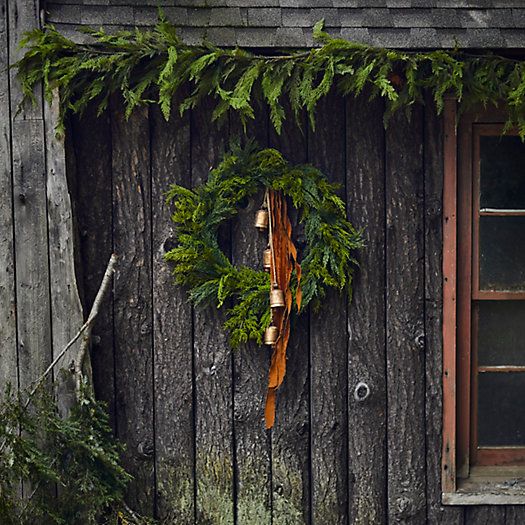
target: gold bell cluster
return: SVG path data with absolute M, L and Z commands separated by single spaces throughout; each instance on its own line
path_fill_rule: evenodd
M 272 227 L 269 210 L 265 205 L 257 211 L 255 218 L 255 226 L 259 231 L 263 232 L 269 229 L 269 242 L 267 247 L 263 253 L 263 269 L 270 273 L 273 261 L 273 284 L 270 293 L 270 307 L 272 310 L 285 307 L 285 298 L 283 290 L 279 289 L 277 282 L 276 273 L 275 261 L 271 236 L 272 236 Z M 272 316 L 272 324 L 265 330 L 264 337 L 264 344 L 269 345 L 273 345 L 277 343 L 279 336 L 279 328 L 273 324 L 273 314 Z

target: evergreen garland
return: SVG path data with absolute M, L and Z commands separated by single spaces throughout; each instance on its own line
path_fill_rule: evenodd
M 249 144 L 243 149 L 235 145 L 217 168 L 211 171 L 207 182 L 192 190 L 173 184 L 168 194 L 168 201 L 174 205 L 173 220 L 176 225 L 177 246 L 166 254 L 166 259 L 174 264 L 174 274 L 176 282 L 187 287 L 192 301 L 197 304 L 214 304 L 218 307 L 230 302 L 225 328 L 229 331 L 232 347 L 252 339 L 261 345 L 263 333 L 270 323 L 270 307 L 269 302 L 270 278 L 268 273 L 243 266 L 235 267 L 220 248 L 218 237 L 219 226 L 236 215 L 241 202 L 256 195 L 261 188 L 269 188 L 282 192 L 300 212 L 299 219 L 303 226 L 306 244 L 301 263 L 302 310 L 311 302 L 317 305 L 329 287 L 351 292 L 353 270 L 357 263 L 352 252 L 363 245 L 361 232 L 356 230 L 347 219 L 344 202 L 335 194 L 336 185 L 330 184 L 319 170 L 311 166 L 292 166 L 274 149 L 257 150 L 253 144 Z M 297 281 L 292 278 L 292 292 L 295 296 Z
M 342 94 L 357 97 L 368 87 L 371 97 L 382 97 L 386 102 L 386 117 L 401 107 L 409 108 L 415 103 L 423 102 L 423 90 L 429 90 L 433 95 L 438 112 L 442 110 L 445 93 L 451 93 L 461 102 L 463 108 L 478 105 L 506 103 L 509 113 L 509 126 L 517 124 L 521 137 L 525 137 L 525 65 L 523 61 L 491 54 L 478 56 L 457 51 L 412 52 L 371 47 L 330 37 L 323 29 L 322 20 L 314 28 L 314 36 L 321 46 L 307 51 L 288 52 L 265 56 L 258 55 L 243 49 L 226 49 L 207 44 L 192 46 L 184 44 L 177 35 L 175 29 L 161 14 L 157 25 L 151 30 L 121 31 L 111 36 L 102 30 L 87 30 L 93 44 L 78 44 L 62 35 L 51 26 L 29 32 L 21 44 L 28 48 L 24 56 L 16 65 L 26 97 L 33 98 L 34 87 L 42 80 L 46 96 L 50 97 L 55 87 L 59 89 L 61 101 L 61 116 L 59 131 L 63 131 L 63 119 L 66 112 L 81 113 L 91 101 L 96 101 L 100 112 L 104 110 L 112 93 L 119 92 L 124 96 L 128 116 L 138 105 L 154 103 L 159 105 L 166 119 L 170 116 L 173 95 L 184 85 L 189 85 L 191 94 L 178 105 L 181 113 L 196 106 L 204 97 L 211 96 L 216 100 L 214 118 L 218 119 L 232 109 L 244 120 L 254 118 L 253 100 L 262 100 L 268 105 L 272 122 L 278 133 L 285 117 L 283 102 L 288 100 L 295 115 L 306 109 L 313 126 L 315 105 L 335 84 Z

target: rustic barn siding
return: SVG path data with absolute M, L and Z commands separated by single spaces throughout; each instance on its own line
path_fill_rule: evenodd
M 112 407 L 117 434 L 129 444 L 126 463 L 138 479 L 130 496 L 142 509 L 173 518 L 173 523 L 303 524 L 425 523 L 438 524 L 520 523 L 523 512 L 519 507 L 444 508 L 440 503 L 441 387 L 441 283 L 442 123 L 431 104 L 413 110 L 410 120 L 399 113 L 384 130 L 381 102 L 344 100 L 331 93 L 320 110 L 316 130 L 287 121 L 279 137 L 270 127 L 267 113 L 261 109 L 246 134 L 278 148 L 293 162 L 312 162 L 339 183 L 355 225 L 364 229 L 366 246 L 360 253 L 353 303 L 330 293 L 321 312 L 310 311 L 295 323 L 289 350 L 287 377 L 278 398 L 276 426 L 270 434 L 264 431 L 263 412 L 269 350 L 251 345 L 232 353 L 220 325 L 223 313 L 212 308 L 195 310 L 187 302 L 185 293 L 173 285 L 162 255 L 173 246 L 174 235 L 163 193 L 172 181 L 192 186 L 204 181 L 211 166 L 216 165 L 230 138 L 242 136 L 242 127 L 235 117 L 219 128 L 211 122 L 209 106 L 166 123 L 156 109 L 142 110 L 127 122 L 122 119 L 120 102 L 113 100 L 111 112 L 97 119 L 91 112 L 82 120 L 72 119 L 69 131 L 77 174 L 76 189 L 84 294 L 106 263 L 95 248 L 122 253 L 122 264 L 106 319 L 98 320 L 98 344 L 93 353 L 95 375 L 98 392 Z M 264 243 L 251 225 L 259 201 L 255 198 L 221 233 L 222 242 L 235 262 L 257 266 Z M 354 400 L 357 383 L 366 382 L 372 392 L 364 402 Z

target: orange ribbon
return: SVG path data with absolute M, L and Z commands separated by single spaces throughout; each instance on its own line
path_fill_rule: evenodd
M 291 223 L 287 213 L 287 204 L 281 193 L 270 190 L 268 195 L 270 219 L 272 226 L 272 240 L 271 245 L 273 252 L 270 275 L 275 277 L 277 286 L 285 293 L 285 307 L 276 309 L 272 313 L 274 325 L 279 328 L 279 337 L 273 348 L 269 373 L 268 387 L 265 410 L 266 429 L 273 428 L 275 418 L 276 392 L 282 383 L 286 372 L 286 352 L 290 335 L 290 317 L 293 299 L 290 282 L 294 268 L 295 269 L 298 282 L 296 296 L 297 309 L 300 309 L 302 296 L 300 286 L 301 268 L 297 260 L 297 251 L 291 237 L 292 231 Z

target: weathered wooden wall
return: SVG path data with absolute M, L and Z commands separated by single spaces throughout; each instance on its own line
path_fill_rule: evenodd
M 22 103 L 23 98 L 22 89 L 11 66 L 24 54 L 18 45 L 24 33 L 40 25 L 40 3 L 33 0 L 0 0 L 0 293 L 0 397 L 8 383 L 14 387 L 27 388 L 39 377 L 82 324 L 82 310 L 75 281 L 73 222 L 66 170 L 64 146 L 53 131 L 57 116 L 56 99 L 52 105 L 43 103 L 41 89 L 35 91 L 35 104 Z M 58 389 L 60 407 L 66 411 L 71 391 L 63 382 Z
M 174 245 L 174 234 L 163 195 L 172 181 L 190 186 L 201 183 L 227 146 L 229 138 L 241 135 L 241 125 L 232 119 L 220 129 L 211 123 L 210 106 L 166 123 L 156 109 L 141 109 L 126 123 L 121 104 L 114 99 L 110 112 L 97 119 L 91 114 L 70 124 L 70 154 L 76 167 L 76 208 L 81 237 L 81 260 L 85 302 L 90 303 L 110 252 L 115 249 L 122 261 L 114 283 L 113 298 L 97 327 L 98 343 L 93 355 L 97 392 L 108 402 L 117 435 L 128 443 L 126 463 L 137 479 L 129 495 L 142 511 L 171 517 L 171 523 L 252 524 L 328 524 L 439 523 L 444 524 L 519 523 L 525 516 L 520 508 L 443 508 L 440 503 L 441 357 L 441 268 L 442 124 L 431 106 L 415 108 L 410 120 L 398 114 L 384 131 L 381 102 L 348 101 L 332 94 L 319 108 L 316 132 L 288 121 L 280 137 L 273 132 L 262 109 L 246 132 L 262 145 L 276 146 L 293 162 L 312 162 L 340 184 L 352 221 L 365 230 L 366 248 L 360 252 L 353 304 L 335 293 L 329 295 L 322 313 L 310 312 L 296 322 L 290 344 L 287 377 L 279 396 L 276 426 L 270 434 L 263 430 L 263 408 L 269 351 L 252 345 L 232 353 L 220 328 L 222 313 L 214 309 L 193 310 L 182 291 L 174 286 L 162 255 Z M 251 225 L 258 202 L 251 202 L 231 225 L 227 235 L 232 258 L 239 263 L 258 265 L 263 243 Z M 371 395 L 364 403 L 354 400 L 354 389 L 361 380 L 370 385 Z

